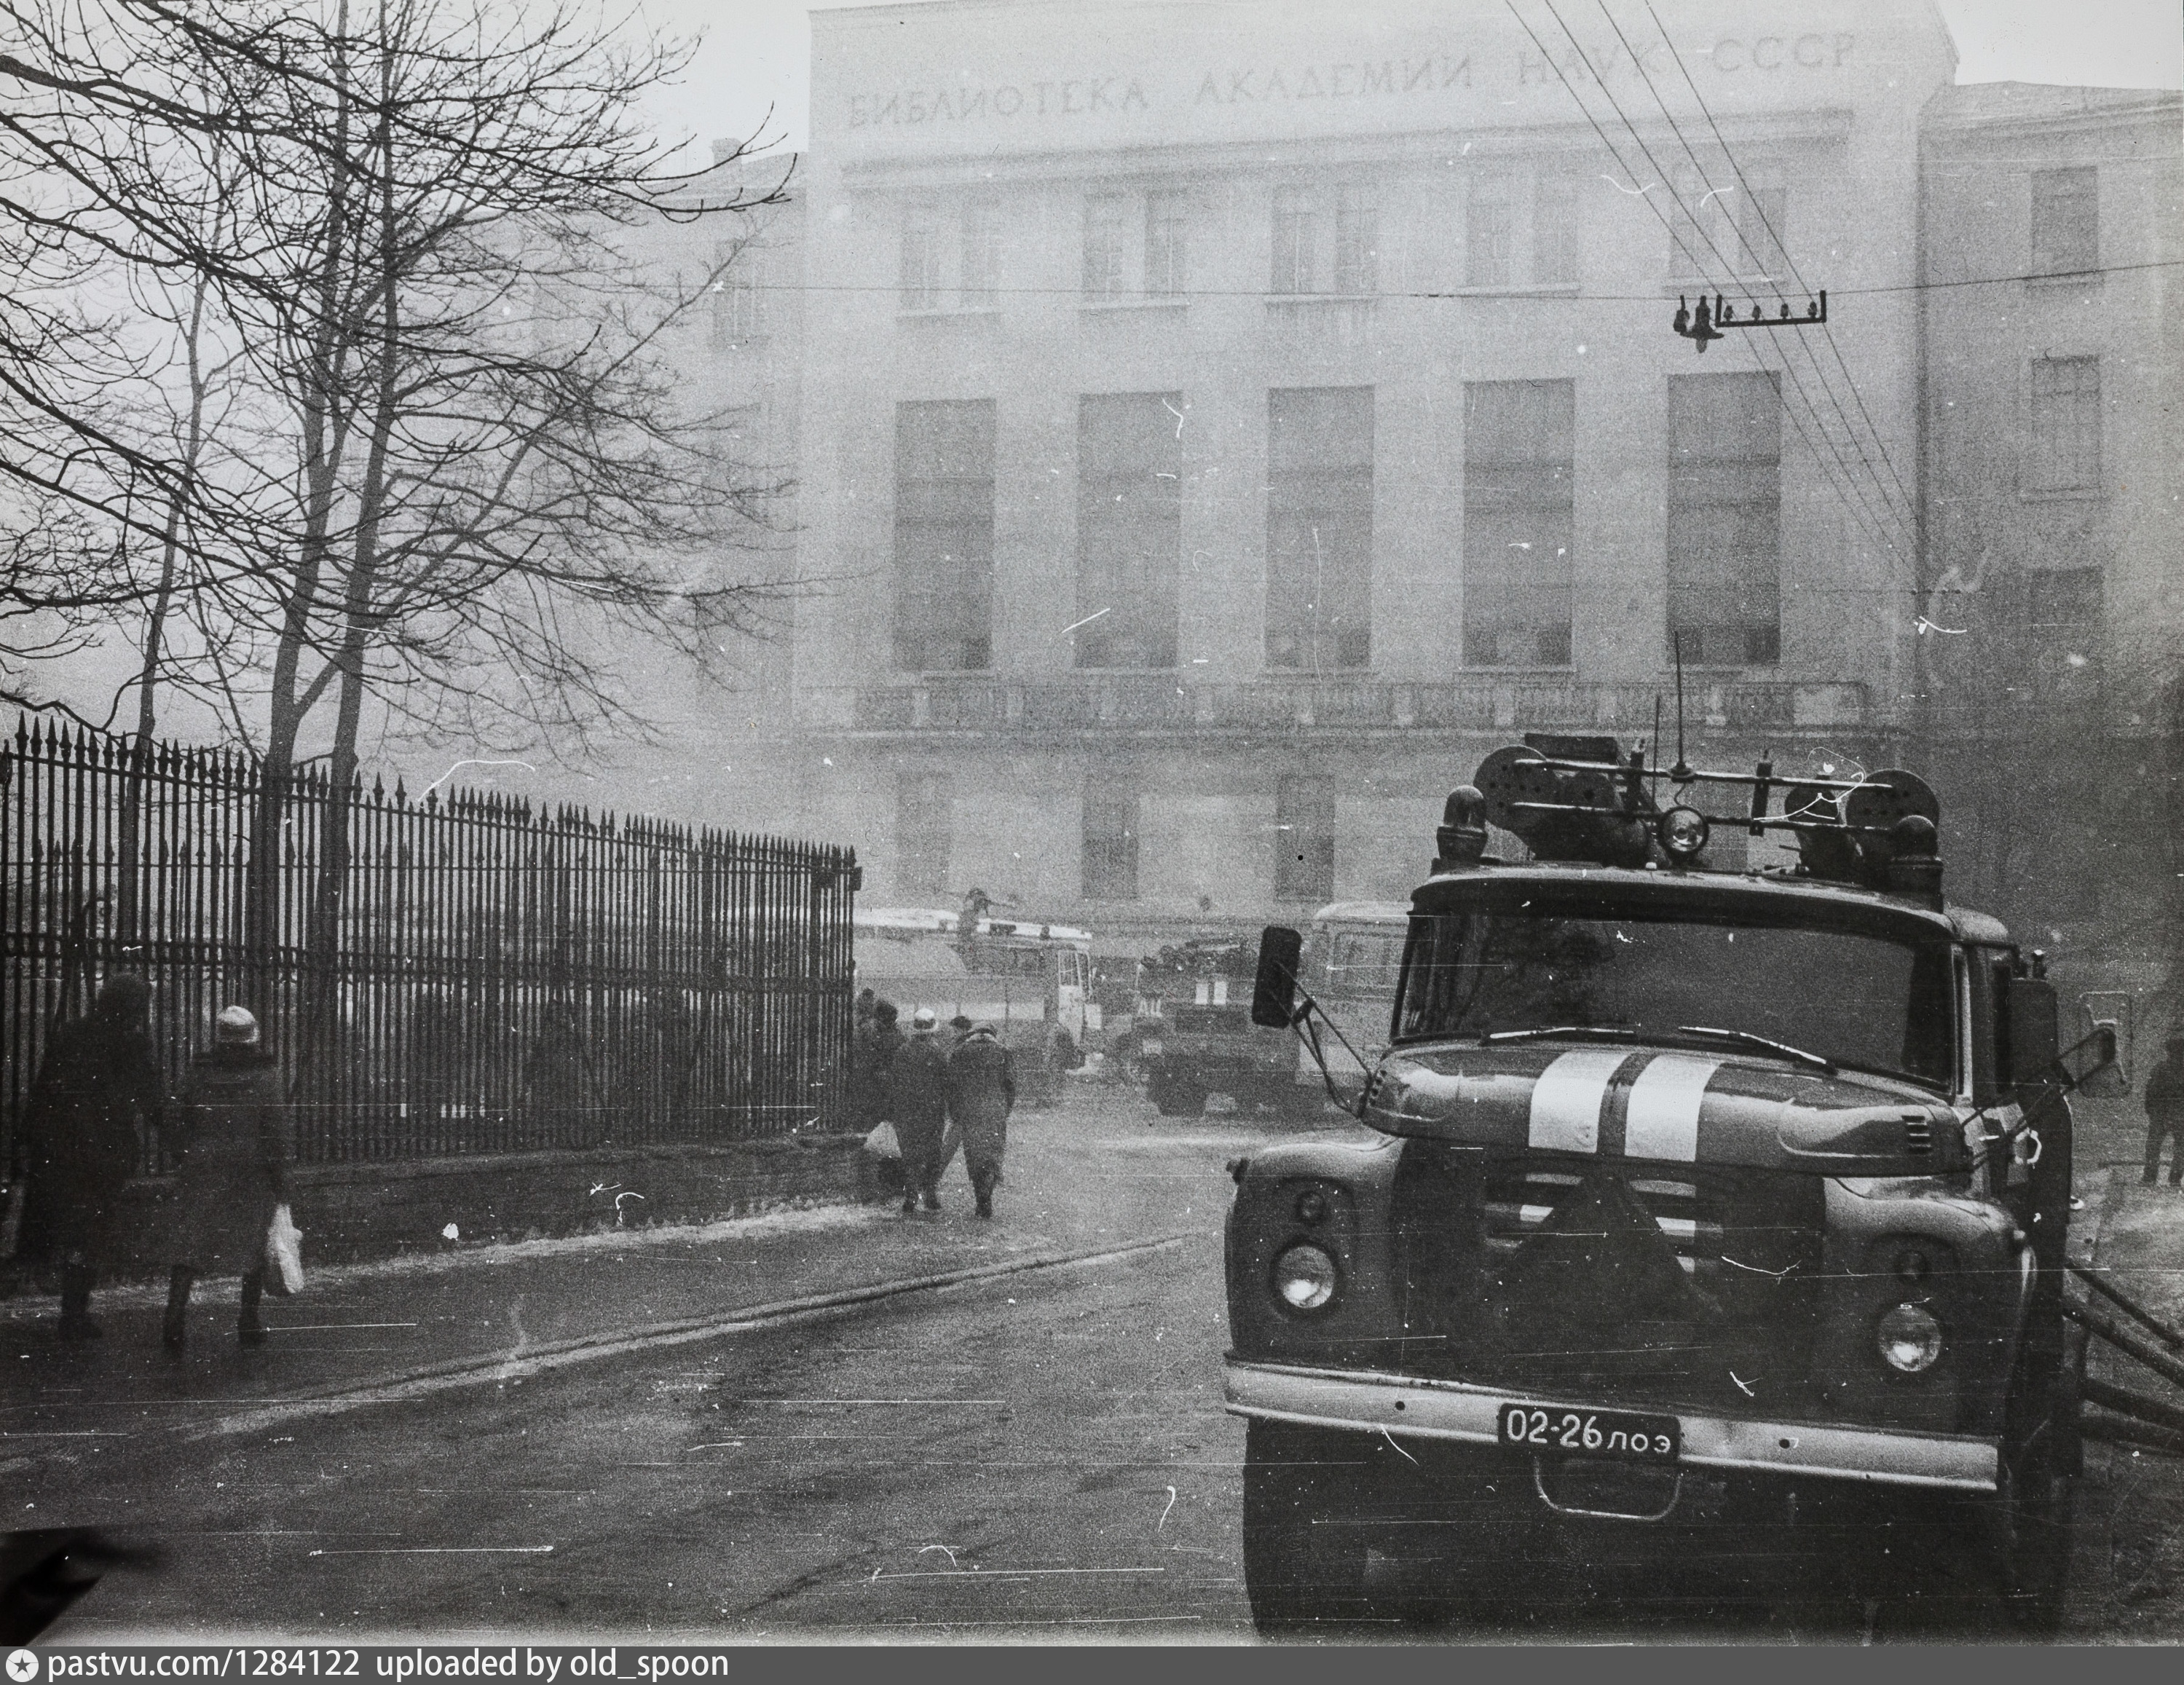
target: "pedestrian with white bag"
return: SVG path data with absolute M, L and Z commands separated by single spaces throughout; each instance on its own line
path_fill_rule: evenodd
M 276 1059 L 263 1044 L 259 1023 L 248 1009 L 227 1006 L 217 1016 L 213 1044 L 192 1059 L 181 1095 L 187 1143 L 172 1198 L 178 1210 L 179 1257 L 172 1266 L 162 1340 L 168 1352 L 179 1354 L 185 1348 L 188 1302 L 193 1283 L 203 1274 L 236 1271 L 242 1276 L 237 1340 L 245 1347 L 263 1345 L 267 1337 L 259 1310 L 270 1267 L 281 1272 L 274 1291 L 287 1293 L 302 1284 L 298 1235 L 289 1215 L 290 1179 L 286 1107 Z

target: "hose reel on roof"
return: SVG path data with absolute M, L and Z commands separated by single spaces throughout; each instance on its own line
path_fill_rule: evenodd
M 1648 766 L 1642 748 L 1624 755 L 1613 739 L 1528 734 L 1524 744 L 1496 750 L 1478 766 L 1474 792 L 1460 791 L 1450 798 L 1450 815 L 1477 806 L 1485 820 L 1517 835 L 1538 858 L 1625 866 L 1696 865 L 1713 824 L 1745 825 L 1753 837 L 1786 829 L 1797 838 L 1802 873 L 1939 901 L 1942 865 L 1936 848 L 1940 808 L 1932 789 L 1914 772 L 1893 768 L 1850 780 L 1781 778 L 1763 759 L 1752 774 L 1701 770 L 1679 761 L 1671 770 Z M 1663 809 L 1656 792 L 1664 779 L 1678 798 L 1700 784 L 1744 787 L 1752 791 L 1749 816 L 1708 815 L 1679 800 Z M 1457 834 L 1453 816 L 1442 827 L 1443 838 Z M 1770 805 L 1777 790 L 1783 799 L 1779 815 Z

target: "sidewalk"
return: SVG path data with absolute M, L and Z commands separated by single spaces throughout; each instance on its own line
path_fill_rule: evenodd
M 1008 1172 L 993 1222 L 974 1219 L 960 1158 L 944 1182 L 942 1215 L 902 1218 L 891 1205 L 793 1210 L 703 1225 L 656 1227 L 471 1248 L 314 1271 L 302 1296 L 265 1301 L 269 1344 L 243 1352 L 233 1336 L 237 1282 L 202 1282 L 192 1301 L 188 1353 L 176 1361 L 159 1346 L 164 1292 L 144 1286 L 99 1293 L 93 1304 L 106 1337 L 79 1347 L 53 1339 L 51 1299 L 15 1299 L 0 1310 L 0 1474 L 110 1436 L 155 1434 L 254 1422 L 273 1404 L 352 1391 L 372 1393 L 482 1365 L 521 1366 L 538 1354 L 680 1325 L 702 1325 L 820 1296 L 1125 1246 L 1187 1231 L 1217 1238 L 1228 1181 L 1220 1167 L 1223 1146 L 1245 1150 L 1250 1132 L 1149 1127 L 1138 1103 L 1095 1099 L 1012 1121 Z

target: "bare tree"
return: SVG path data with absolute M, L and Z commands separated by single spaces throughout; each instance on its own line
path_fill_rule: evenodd
M 53 336 L 59 315 L 0 317 L 0 393 L 63 441 L 42 458 L 14 457 L 0 470 L 102 518 L 120 534 L 101 605 L 144 605 L 138 720 L 145 734 L 163 671 L 256 717 L 266 792 L 254 835 L 253 935 L 270 940 L 276 846 L 309 722 L 332 740 L 317 914 L 330 920 L 347 867 L 347 816 L 369 703 L 410 727 L 519 741 L 626 719 L 610 642 L 695 648 L 741 626 L 768 590 L 722 563 L 767 530 L 770 485 L 720 470 L 711 419 L 690 410 L 669 352 L 671 336 L 717 276 L 650 275 L 629 249 L 631 232 L 660 218 L 736 213 L 777 201 L 778 193 L 696 200 L 637 117 L 638 99 L 683 64 L 682 46 L 588 22 L 569 0 L 548 13 L 496 0 L 320 0 L 300 8 L 253 0 L 210 14 L 164 0 L 0 0 L 31 51 L 0 53 L 0 76 L 37 93 L 36 122 L 0 121 L 20 192 L 0 194 L 0 228 L 47 258 L 54 286 L 115 267 L 151 278 L 173 308 L 151 347 L 75 322 L 69 388 L 33 354 L 26 323 Z M 93 394 L 129 381 L 164 382 L 169 425 L 159 437 L 104 426 Z M 168 645 L 177 619 L 198 631 L 192 669 Z M 219 414 L 208 408 L 208 357 L 224 370 Z

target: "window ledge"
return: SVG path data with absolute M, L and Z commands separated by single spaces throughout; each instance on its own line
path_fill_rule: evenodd
M 1296 292 L 1265 294 L 1265 303 L 1273 309 L 1303 306 L 1376 303 L 1384 295 L 1377 293 Z
M 1469 680 L 1546 678 L 1563 679 L 1573 676 L 1578 670 L 1574 663 L 1558 665 L 1463 665 L 1458 669 L 1459 677 Z M 1425 683 L 1436 682 L 1433 681 L 1420 681 Z
M 2048 274 L 2029 274 L 2025 278 L 2029 289 L 2035 291 L 2051 292 L 2102 289 L 2105 271 L 2093 268 L 2090 270 L 2066 271 Z
M 1434 292 L 1429 296 L 1479 298 L 1507 298 L 1518 299 L 1542 298 L 1577 298 L 1580 293 L 1580 282 L 1569 281 L 1515 284 L 1496 286 L 1468 284 Z
M 994 682 L 999 681 L 998 670 L 990 668 L 980 670 L 894 670 L 891 676 L 894 683 L 897 685 L 915 686 L 955 681 Z
M 1001 313 L 997 306 L 942 306 L 931 308 L 898 309 L 897 320 L 922 320 L 944 319 L 983 318 L 998 317 Z
M 1764 274 L 1739 274 L 1728 283 L 1708 277 L 1671 278 L 1662 282 L 1662 297 L 1729 295 L 1733 292 L 1740 296 L 1729 298 L 1731 303 L 1741 305 L 1747 302 L 1741 295 L 1749 292 L 1765 292 L 1777 295 L 1776 302 L 1789 302 L 1797 289 L 1789 286 L 1788 278 Z
M 1304 668 L 1265 668 L 1258 674 L 1257 681 L 1290 681 L 1383 683 L 1383 680 L 1370 668 L 1323 670 L 1315 670 Z
M 1188 309 L 1188 297 L 1120 297 L 1115 298 L 1091 297 L 1080 299 L 1079 311 L 1095 313 L 1125 313 L 1142 311 L 1178 311 Z

